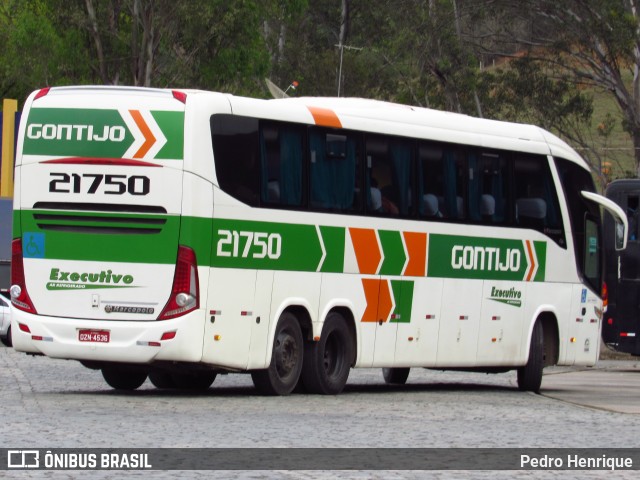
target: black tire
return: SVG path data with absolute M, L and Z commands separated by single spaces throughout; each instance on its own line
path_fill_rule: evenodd
M 338 394 L 343 390 L 348 378 L 355 354 L 354 342 L 351 333 L 343 316 L 336 312 L 332 312 L 327 317 L 324 324 L 320 340 L 316 342 L 306 342 L 305 347 L 302 377 L 305 386 L 309 392 L 330 395 Z
M 179 373 L 171 373 L 171 379 L 175 388 L 183 390 L 205 391 L 212 385 L 217 375 L 216 372 L 203 371 L 199 372 Z
M 11 330 L 11 326 L 9 326 L 6 337 L 1 337 L 0 340 L 6 347 L 12 347 L 12 341 Z
M 104 378 L 108 385 L 115 389 L 131 391 L 136 389 L 142 385 L 147 378 L 147 373 L 141 370 L 120 366 L 109 366 L 101 369 Z
M 298 320 L 292 313 L 286 312 L 281 315 L 276 328 L 270 365 L 267 369 L 253 371 L 251 375 L 254 384 L 260 393 L 271 395 L 289 395 L 297 385 L 302 368 L 304 355 L 303 350 L 303 337 Z
M 176 388 L 176 385 L 170 373 L 165 371 L 154 371 L 149 373 L 149 380 L 156 388 L 161 389 L 169 389 Z
M 409 374 L 411 368 L 382 368 L 383 377 L 386 384 L 395 384 L 402 385 L 406 384 Z
M 528 360 L 526 365 L 517 369 L 517 378 L 519 391 L 530 391 L 535 393 L 539 393 L 542 380 L 544 364 L 544 337 L 543 326 L 541 322 L 537 321 L 533 329 Z

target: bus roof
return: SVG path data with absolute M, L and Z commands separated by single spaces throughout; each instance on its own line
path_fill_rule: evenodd
M 339 120 L 343 128 L 353 129 L 478 146 L 486 148 L 506 149 L 561 157 L 580 164 L 584 169 L 589 169 L 588 165 L 572 147 L 555 135 L 539 127 L 532 125 L 484 119 L 461 114 L 370 99 L 341 97 L 301 97 L 265 100 L 250 99 L 228 95 L 234 113 L 248 115 L 250 108 L 254 116 L 266 118 L 274 118 L 274 112 L 283 110 L 293 117 L 304 115 L 309 118 L 308 110 L 316 108 L 332 111 Z M 318 123 L 313 119 L 309 119 L 309 123 Z M 278 119 L 285 119 L 278 115 Z
M 561 157 L 574 162 L 588 170 L 589 166 L 575 150 L 557 136 L 537 126 L 478 118 L 462 114 L 377 100 L 349 97 L 295 97 L 265 100 L 192 89 L 165 89 L 113 86 L 51 87 L 51 93 L 62 94 L 122 94 L 171 95 L 178 90 L 190 97 L 223 95 L 229 103 L 234 114 L 285 121 L 301 122 L 322 125 L 311 113 L 314 108 L 329 112 L 339 119 L 340 126 L 344 128 L 477 146 L 488 148 L 519 151 Z

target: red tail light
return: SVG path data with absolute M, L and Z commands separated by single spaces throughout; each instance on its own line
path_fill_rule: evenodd
M 31 300 L 27 291 L 25 279 L 23 262 L 22 239 L 18 238 L 12 241 L 11 285 L 10 289 L 12 304 L 19 309 L 34 314 L 38 314 Z
M 606 282 L 603 282 L 602 285 L 602 290 L 601 295 L 603 303 L 603 307 L 606 308 L 608 305 L 608 290 Z
M 199 293 L 197 263 L 195 253 L 192 249 L 184 246 L 179 246 L 176 266 L 170 298 L 158 318 L 158 320 L 164 320 L 177 317 L 199 308 Z

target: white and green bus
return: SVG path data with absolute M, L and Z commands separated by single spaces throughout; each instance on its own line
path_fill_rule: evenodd
M 566 143 L 540 128 L 363 99 L 309 98 L 258 100 L 211 92 L 102 87 L 64 87 L 35 91 L 27 100 L 21 122 L 16 163 L 12 255 L 13 344 L 17 351 L 79 361 L 87 367 L 101 370 L 108 384 L 117 389 L 136 389 L 148 378 L 158 388 L 207 389 L 219 373 L 248 372 L 261 393 L 285 395 L 297 389 L 332 395 L 344 389 L 351 367 L 380 367 L 388 383 L 404 383 L 412 367 L 498 372 L 517 369 L 520 390 L 538 391 L 545 365 L 592 365 L 597 361 L 603 310 L 601 205 L 617 219 L 621 249 L 626 238 L 626 218 L 619 206 L 596 194 L 587 164 Z

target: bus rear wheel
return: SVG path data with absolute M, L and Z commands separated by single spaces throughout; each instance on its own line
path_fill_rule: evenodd
M 410 368 L 383 368 L 382 370 L 383 376 L 385 383 L 390 384 L 404 385 L 408 379 Z
M 293 391 L 299 380 L 303 362 L 303 337 L 299 322 L 291 312 L 284 312 L 279 319 L 276 329 L 270 365 L 267 369 L 253 371 L 251 374 L 254 385 L 260 393 L 270 395 L 288 395 Z
M 544 335 L 543 326 L 541 321 L 537 321 L 534 326 L 532 334 L 528 360 L 526 365 L 517 369 L 517 378 L 519 390 L 524 391 L 530 391 L 535 393 L 539 393 L 542 380 L 544 364 Z
M 144 383 L 147 378 L 147 373 L 143 371 L 124 366 L 108 366 L 101 369 L 104 378 L 108 385 L 115 389 L 131 391 L 137 389 Z
M 149 373 L 149 380 L 156 388 L 161 389 L 169 389 L 176 388 L 176 385 L 170 373 L 165 371 L 153 371 Z
M 208 389 L 213 383 L 217 375 L 217 372 L 200 371 L 202 372 L 180 373 L 175 373 L 171 374 L 171 379 L 174 386 L 176 388 L 184 390 L 192 390 L 203 391 Z
M 302 373 L 302 378 L 305 386 L 309 392 L 330 395 L 335 395 L 342 391 L 347 381 L 354 358 L 355 352 L 353 338 L 344 318 L 340 313 L 332 312 L 327 317 L 324 324 L 320 341 L 306 343 Z

